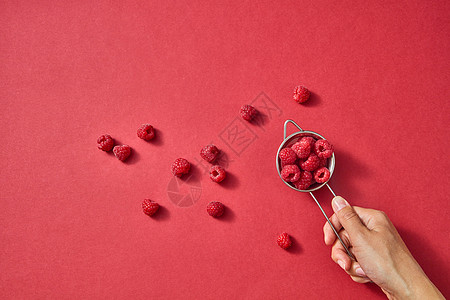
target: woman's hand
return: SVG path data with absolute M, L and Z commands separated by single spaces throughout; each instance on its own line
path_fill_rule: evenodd
M 330 220 L 357 261 L 351 259 L 335 235 L 328 223 L 323 226 L 325 243 L 332 246 L 331 257 L 356 282 L 363 283 L 372 281 L 377 284 L 390 299 L 445 299 L 425 274 L 413 257 L 388 217 L 381 211 L 350 206 L 346 200 L 338 196 L 332 200 L 332 206 L 335 213 Z

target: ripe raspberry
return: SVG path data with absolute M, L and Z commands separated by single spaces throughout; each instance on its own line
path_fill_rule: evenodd
M 289 235 L 285 232 L 284 232 L 280 234 L 277 239 L 277 243 L 281 248 L 286 249 L 287 249 L 292 246 L 292 241 Z
M 305 140 L 301 141 L 300 141 L 291 146 L 291 148 L 296 154 L 298 158 L 303 159 L 307 158 L 311 152 L 311 146 L 309 142 Z
M 225 171 L 222 167 L 218 165 L 215 165 L 210 168 L 210 176 L 211 180 L 218 183 L 224 180 L 226 176 L 226 172 Z
M 313 182 L 313 177 L 310 171 L 302 171 L 300 177 L 298 181 L 294 182 L 293 183 L 296 188 L 300 190 L 307 190 Z
M 249 105 L 243 105 L 240 110 L 240 114 L 243 119 L 249 121 L 250 121 L 256 116 L 257 112 L 257 111 L 253 106 Z
M 314 147 L 316 141 L 313 137 L 307 136 L 303 137 L 298 141 L 301 142 L 306 142 L 310 144 L 311 148 L 312 151 L 314 148 Z
M 159 204 L 156 202 L 152 200 L 148 199 L 144 199 L 143 203 L 142 201 L 142 206 L 144 213 L 148 215 L 149 216 L 151 216 L 155 214 L 159 208 Z
M 222 203 L 218 202 L 210 202 L 207 207 L 207 211 L 210 216 L 215 217 L 220 217 L 224 212 L 225 207 L 224 206 Z
M 130 156 L 131 152 L 131 147 L 128 145 L 119 145 L 114 147 L 113 152 L 116 158 L 122 161 L 124 161 Z
M 171 167 L 172 172 L 174 176 L 180 177 L 184 174 L 190 173 L 189 172 L 190 168 L 190 164 L 186 159 L 182 158 L 179 158 L 175 160 Z
M 320 158 L 319 156 L 319 168 L 322 167 L 326 167 L 328 164 L 328 159 L 326 158 Z
M 97 139 L 97 145 L 98 149 L 108 152 L 109 151 L 114 148 L 114 141 L 110 135 L 106 134 L 102 135 Z
M 218 148 L 214 145 L 211 144 L 206 146 L 201 149 L 200 156 L 205 160 L 210 163 L 213 163 L 216 159 L 219 153 L 219 152 Z
M 286 165 L 293 164 L 294 164 L 297 158 L 297 156 L 295 152 L 290 148 L 285 148 L 281 150 L 279 154 L 279 158 L 281 159 L 282 164 Z
M 137 136 L 142 139 L 148 141 L 154 138 L 155 134 L 153 126 L 149 124 L 143 124 L 137 131 Z
M 315 144 L 315 152 L 318 157 L 325 158 L 329 158 L 332 156 L 333 152 L 333 148 L 331 144 L 326 140 L 320 139 L 322 140 L 318 140 Z
M 300 170 L 298 166 L 296 165 L 288 165 L 284 166 L 281 172 L 281 176 L 284 181 L 289 182 L 293 182 L 297 181 L 300 177 Z
M 319 158 L 313 153 L 311 153 L 307 160 L 300 162 L 300 166 L 302 170 L 309 171 L 311 172 L 312 171 L 316 170 L 319 166 Z
M 323 183 L 329 180 L 330 176 L 330 171 L 325 167 L 324 167 L 317 169 L 314 173 L 314 178 L 317 183 Z
M 297 86 L 296 88 L 295 86 L 293 98 L 297 103 L 303 103 L 307 101 L 310 97 L 310 92 L 306 87 L 302 86 Z

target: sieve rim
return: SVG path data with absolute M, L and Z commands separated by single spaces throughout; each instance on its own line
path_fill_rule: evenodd
M 306 193 L 315 191 L 321 188 L 327 184 L 331 178 L 334 172 L 335 164 L 335 154 L 333 153 L 330 159 L 328 164 L 328 168 L 330 172 L 330 176 L 327 181 L 318 185 L 311 189 L 303 190 L 298 189 L 294 186 L 284 180 L 281 175 L 281 161 L 279 157 L 280 151 L 285 148 L 285 146 L 295 138 L 302 136 L 308 136 L 319 137 L 326 140 L 326 138 L 314 131 L 303 130 L 301 131 L 295 132 L 288 136 L 283 141 L 280 145 L 276 154 L 276 166 L 278 174 L 281 180 L 288 186 L 293 189 L 297 191 Z

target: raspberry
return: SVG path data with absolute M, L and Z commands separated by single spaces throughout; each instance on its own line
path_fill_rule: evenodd
M 124 161 L 130 156 L 131 152 L 131 147 L 128 145 L 119 145 L 114 147 L 113 152 L 115 156 L 115 157 L 122 161 Z
M 322 167 L 326 167 L 328 164 L 328 159 L 326 158 L 320 158 L 319 156 L 319 168 Z
M 296 165 L 288 165 L 284 166 L 281 172 L 281 176 L 284 181 L 289 182 L 293 182 L 297 181 L 300 177 L 300 170 L 298 166 Z
M 301 142 L 306 142 L 310 144 L 311 148 L 312 151 L 314 148 L 314 147 L 316 141 L 313 137 L 307 136 L 303 137 L 298 141 Z
M 324 167 L 317 169 L 314 173 L 314 178 L 317 183 L 323 183 L 329 180 L 330 176 L 330 171 L 325 167 Z
M 313 153 L 311 153 L 307 160 L 300 162 L 300 168 L 306 171 L 313 171 L 319 167 L 319 158 Z
M 243 119 L 249 121 L 250 121 L 256 116 L 257 112 L 257 111 L 253 106 L 249 105 L 243 105 L 240 110 L 240 114 Z
M 305 140 L 301 141 L 300 141 L 291 146 L 291 148 L 296 154 L 298 158 L 303 159 L 307 158 L 310 155 L 311 151 L 311 146 L 309 142 Z
M 294 164 L 297 158 L 297 156 L 295 152 L 290 148 L 285 148 L 281 150 L 279 154 L 279 158 L 281 159 L 282 164 L 288 165 L 290 164 Z
M 224 180 L 226 176 L 226 172 L 225 171 L 222 167 L 218 165 L 215 165 L 210 168 L 210 176 L 211 180 L 218 183 Z
M 175 160 L 171 167 L 172 172 L 174 176 L 180 177 L 184 174 L 190 173 L 189 172 L 190 168 L 190 164 L 186 159 L 182 158 L 179 158 Z
M 159 204 L 156 202 L 149 199 L 144 199 L 143 203 L 142 201 L 142 206 L 144 213 L 148 215 L 149 216 L 151 216 L 155 214 L 159 208 Z
M 325 158 L 329 158 L 332 156 L 333 152 L 333 148 L 331 144 L 326 140 L 320 139 L 322 140 L 318 140 L 315 144 L 315 152 L 318 157 Z
M 218 148 L 214 145 L 210 144 L 202 148 L 200 154 L 201 157 L 208 162 L 211 163 L 215 161 L 219 153 L 219 152 Z
M 102 135 L 97 139 L 97 145 L 98 149 L 109 152 L 114 146 L 114 141 L 110 135 L 106 134 Z
M 210 202 L 207 207 L 207 211 L 210 216 L 215 217 L 220 217 L 224 212 L 224 206 L 222 203 L 218 202 Z
M 148 141 L 154 138 L 155 134 L 153 126 L 149 124 L 143 124 L 137 131 L 137 136 L 142 139 Z
M 310 97 L 310 92 L 306 87 L 302 86 L 297 86 L 296 88 L 295 86 L 293 98 L 297 103 L 303 103 L 307 101 Z
M 298 181 L 294 182 L 293 183 L 296 188 L 300 190 L 307 190 L 312 183 L 313 177 L 310 171 L 302 171 L 300 177 Z
M 287 249 L 292 246 L 292 241 L 289 235 L 285 232 L 284 232 L 280 234 L 277 239 L 277 243 L 281 248 L 286 249 Z

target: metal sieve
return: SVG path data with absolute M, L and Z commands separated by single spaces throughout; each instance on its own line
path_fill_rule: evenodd
M 346 251 L 349 256 L 354 259 L 354 257 L 349 250 L 339 235 L 337 231 L 331 222 L 320 204 L 312 192 L 326 186 L 335 198 L 336 195 L 328 183 L 328 182 L 333 174 L 335 166 L 335 157 L 334 152 L 331 157 L 328 161 L 328 168 L 330 172 L 330 177 L 327 182 L 321 183 L 322 184 L 317 183 L 313 184 L 310 188 L 306 190 L 302 190 L 298 189 L 292 184 L 283 180 L 281 176 L 281 161 L 279 158 L 279 154 L 281 150 L 292 145 L 296 142 L 301 138 L 305 136 L 310 136 L 316 139 L 326 139 L 321 135 L 312 131 L 308 131 L 304 130 L 292 120 L 286 120 L 284 124 L 284 139 L 277 151 L 276 159 L 276 163 L 277 171 L 281 179 L 286 185 L 295 190 L 301 192 L 308 192 L 317 204 L 328 223 Z M 291 123 L 300 130 L 288 136 L 287 135 L 287 125 Z

